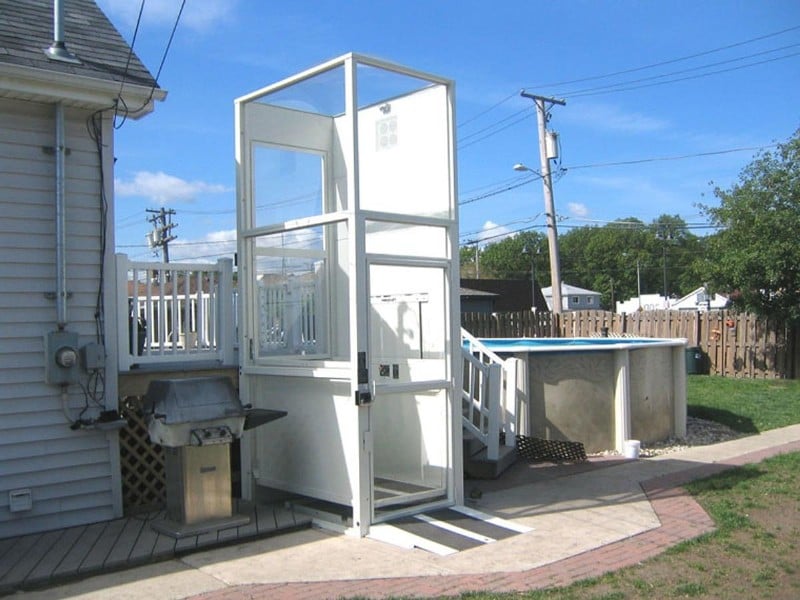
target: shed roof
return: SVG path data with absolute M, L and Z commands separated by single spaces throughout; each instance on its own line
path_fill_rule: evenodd
M 567 284 L 562 281 L 561 287 L 562 295 L 589 295 L 600 296 L 601 294 L 593 290 L 590 290 Z M 547 286 L 549 287 L 542 288 L 542 292 L 545 296 L 550 297 L 552 296 L 552 286 Z

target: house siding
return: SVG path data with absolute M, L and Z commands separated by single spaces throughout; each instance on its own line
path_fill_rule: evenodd
M 55 162 L 52 154 L 42 149 L 54 146 L 54 106 L 0 98 L 0 251 L 4 259 L 0 263 L 0 538 L 94 522 L 119 516 L 118 434 L 91 430 L 71 430 L 64 413 L 59 387 L 45 384 L 45 334 L 56 329 L 56 302 L 50 294 L 56 291 L 55 213 Z M 103 264 L 101 237 L 102 209 L 99 188 L 99 158 L 95 142 L 89 137 L 86 122 L 90 112 L 66 108 L 66 244 L 67 330 L 80 334 L 80 345 L 97 340 L 95 314 Z M 116 400 L 100 399 L 101 407 L 86 399 L 79 385 L 70 385 L 67 396 L 68 411 L 74 420 L 88 402 L 88 415 L 102 408 L 116 406 Z M 15 512 L 9 511 L 9 490 L 30 489 L 33 509 Z M 112 364 L 105 375 L 107 382 L 117 376 Z M 109 397 L 117 392 L 114 384 L 105 386 Z M 108 143 L 105 152 L 113 151 Z M 114 176 L 106 173 L 107 182 Z

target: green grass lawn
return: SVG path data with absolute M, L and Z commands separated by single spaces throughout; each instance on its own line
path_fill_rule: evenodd
M 745 433 L 756 433 L 789 425 L 800 423 L 800 380 L 752 379 L 736 379 L 717 376 L 691 375 L 687 378 L 688 415 L 722 423 L 737 431 Z

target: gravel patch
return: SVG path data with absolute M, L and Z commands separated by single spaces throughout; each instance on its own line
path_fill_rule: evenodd
M 720 423 L 688 416 L 687 421 L 687 429 L 686 436 L 682 438 L 672 438 L 659 442 L 643 444 L 639 454 L 640 458 L 647 458 L 684 450 L 691 447 L 709 445 L 734 439 L 748 435 L 736 431 Z M 620 455 L 619 452 L 610 451 L 597 454 L 602 456 Z

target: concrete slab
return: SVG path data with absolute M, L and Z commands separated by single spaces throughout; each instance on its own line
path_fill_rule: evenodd
M 30 600 L 52 600 L 69 598 L 75 600 L 140 600 L 144 598 L 151 600 L 174 600 L 225 588 L 227 584 L 176 560 L 172 560 L 151 565 L 95 576 L 82 581 L 70 583 L 39 591 L 18 592 L 15 596 Z
M 22 598 L 116 598 L 181 599 L 201 595 L 215 599 L 254 597 L 272 598 L 374 596 L 396 589 L 398 594 L 429 596 L 479 589 L 515 590 L 540 588 L 598 575 L 656 554 L 683 539 L 709 531 L 713 524 L 697 504 L 671 482 L 708 473 L 714 465 L 740 464 L 785 451 L 800 450 L 800 425 L 711 446 L 699 447 L 653 458 L 559 468 L 537 473 L 535 468 L 520 467 L 509 473 L 514 484 L 500 481 L 475 483 L 482 491 L 468 506 L 531 527 L 531 531 L 446 556 L 437 556 L 418 549 L 405 549 L 374 540 L 353 538 L 316 529 L 303 530 L 242 544 L 193 553 L 176 560 L 100 576 L 38 592 L 19 593 Z M 256 585 L 246 590 L 237 586 Z

